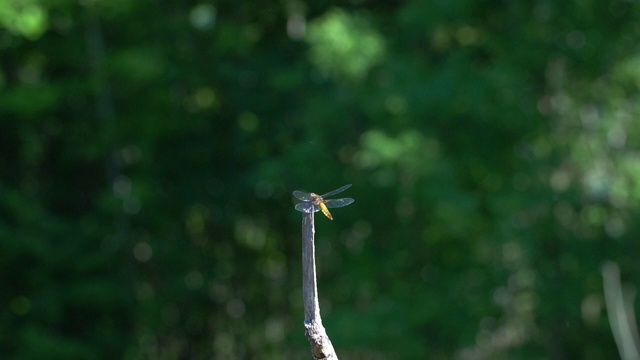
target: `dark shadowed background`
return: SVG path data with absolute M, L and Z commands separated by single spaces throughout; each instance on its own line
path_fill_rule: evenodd
M 301 213 L 294 210 L 293 189 L 324 193 L 351 182 L 354 186 L 340 195 L 354 198 L 356 203 L 333 211 L 334 222 L 316 213 L 318 281 L 324 324 L 340 359 L 611 359 L 619 357 L 605 305 L 602 265 L 618 265 L 623 284 L 640 285 L 640 123 L 640 3 L 620 0 L 516 1 L 298 1 L 9 0 L 0 2 L 0 316 L 0 347 L 5 358 L 17 359 L 311 359 L 303 325 L 301 265 Z

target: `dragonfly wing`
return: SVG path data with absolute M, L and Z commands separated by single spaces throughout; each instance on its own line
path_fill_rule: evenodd
M 301 200 L 306 201 L 311 201 L 311 197 L 309 193 L 305 193 L 297 190 L 292 192 L 293 196 Z
M 352 184 L 348 184 L 340 188 L 329 192 L 323 195 L 320 196 L 323 198 L 328 197 L 339 193 L 343 191 L 344 191 L 352 186 Z
M 334 199 L 326 200 L 325 204 L 327 208 L 337 208 L 346 206 L 351 204 L 355 201 L 354 200 L 353 198 L 343 198 L 339 199 Z
M 300 203 L 296 204 L 295 209 L 301 212 L 309 213 L 312 212 L 316 212 L 320 210 L 319 206 L 312 203 Z

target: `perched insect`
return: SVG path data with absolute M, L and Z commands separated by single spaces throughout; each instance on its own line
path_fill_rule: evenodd
M 349 184 L 337 189 L 329 192 L 323 195 L 318 195 L 314 193 L 306 193 L 297 190 L 293 191 L 293 195 L 298 199 L 302 200 L 304 202 L 296 204 L 295 209 L 301 212 L 313 212 L 322 211 L 323 214 L 331 220 L 334 220 L 328 209 L 331 208 L 337 208 L 346 206 L 354 202 L 354 199 L 350 198 L 332 199 L 324 199 L 327 197 L 335 195 L 347 189 L 353 185 Z

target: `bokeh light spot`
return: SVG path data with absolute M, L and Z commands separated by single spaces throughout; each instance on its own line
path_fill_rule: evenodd
M 245 312 L 246 308 L 246 307 L 245 303 L 241 300 L 236 298 L 230 300 L 227 304 L 226 308 L 227 312 L 231 317 L 235 318 L 239 318 L 243 316 Z
M 199 30 L 207 30 L 213 28 L 216 22 L 217 16 L 217 10 L 213 5 L 209 4 L 199 4 L 191 9 L 189 16 L 189 19 L 193 27 Z
M 135 245 L 133 251 L 134 257 L 140 262 L 147 262 L 151 259 L 153 255 L 153 251 L 151 247 L 148 243 L 144 242 L 142 242 Z
M 248 112 L 244 112 L 239 116 L 238 120 L 238 124 L 241 129 L 247 132 L 252 132 L 256 131 L 259 125 L 259 119 L 254 113 Z
M 364 18 L 352 15 L 342 10 L 334 9 L 314 21 L 310 24 L 306 39 L 309 44 L 311 60 L 324 75 L 339 79 L 359 80 L 363 78 L 375 64 L 381 61 L 385 54 L 385 47 L 382 36 L 375 31 Z

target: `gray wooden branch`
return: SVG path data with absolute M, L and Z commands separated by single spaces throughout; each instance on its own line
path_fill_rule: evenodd
M 303 297 L 305 316 L 305 334 L 310 343 L 312 354 L 315 360 L 326 359 L 338 359 L 330 340 L 322 324 L 319 306 L 317 287 L 315 260 L 315 241 L 314 212 L 303 212 L 302 229 L 302 260 L 303 282 Z
M 633 302 L 635 295 L 635 290 L 629 287 L 625 288 L 622 286 L 620 278 L 620 270 L 617 264 L 611 261 L 607 261 L 603 266 L 602 270 L 605 301 L 610 324 L 615 342 L 618 347 L 621 359 L 626 360 L 640 360 L 640 335 L 639 335 L 633 306 Z

